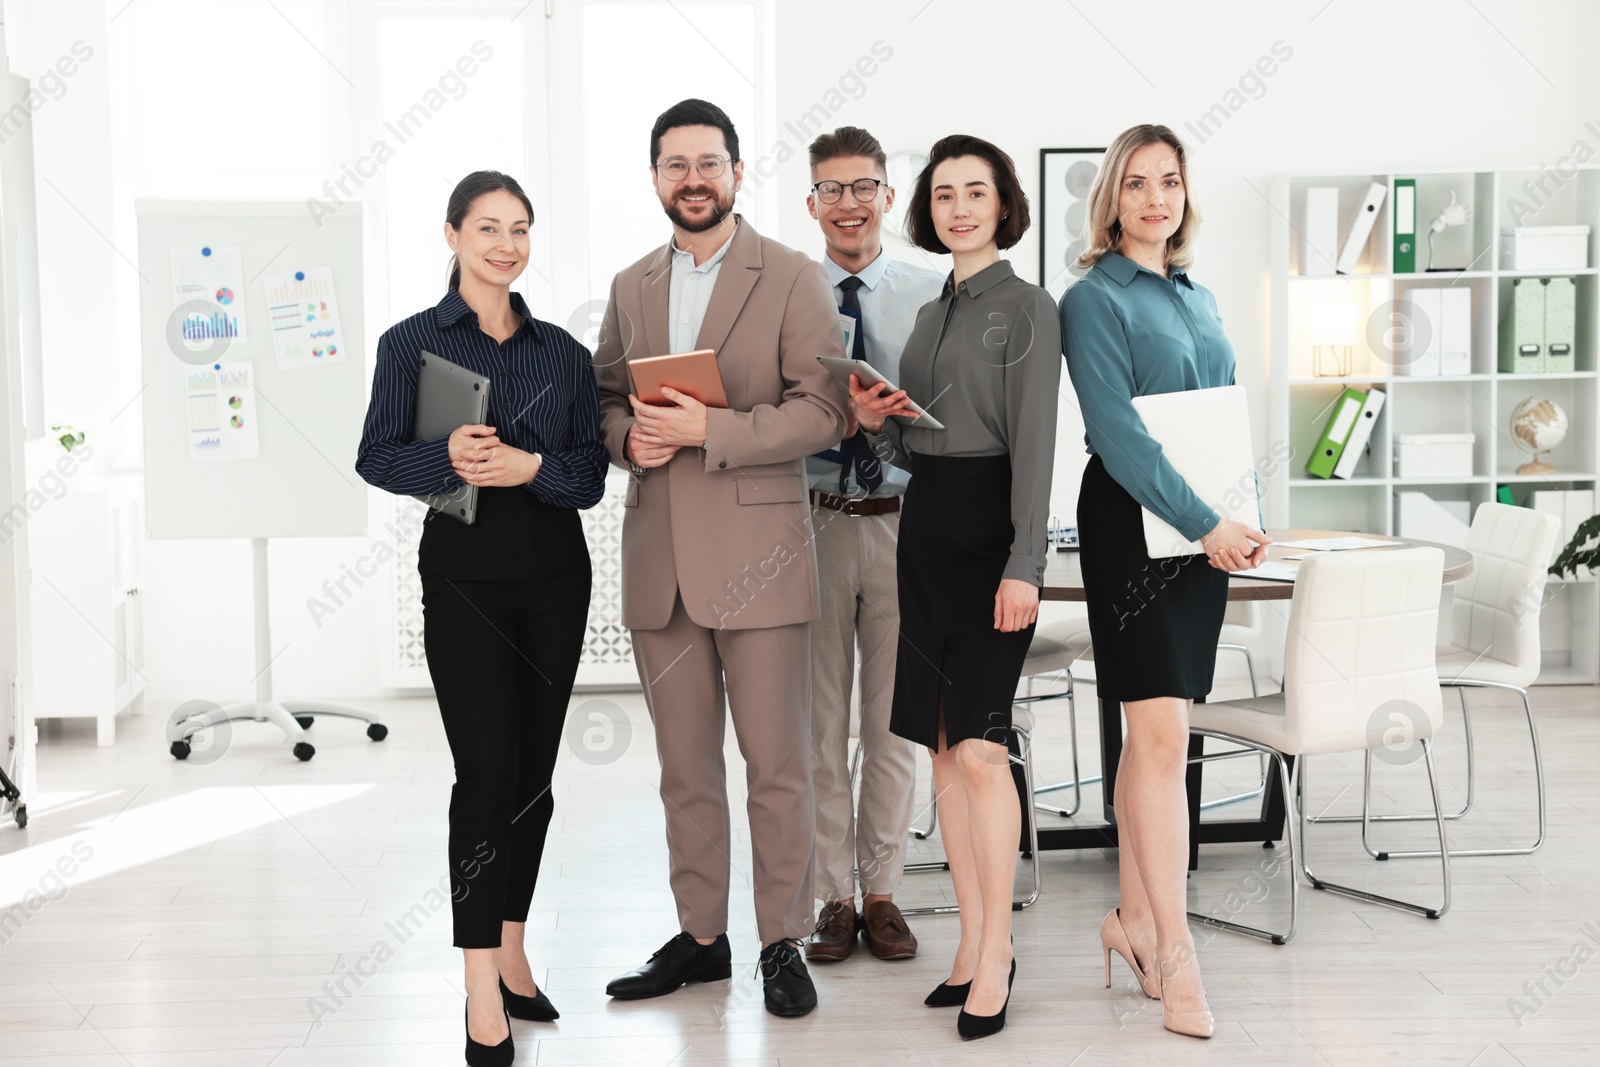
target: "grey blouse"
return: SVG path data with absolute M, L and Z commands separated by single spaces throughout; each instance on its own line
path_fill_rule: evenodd
M 885 462 L 913 471 L 912 453 L 946 456 L 1012 456 L 1011 517 L 1015 536 L 1003 577 L 1042 585 L 1062 360 L 1057 306 L 1045 290 L 1017 278 L 1009 261 L 1001 260 L 955 286 L 951 274 L 940 297 L 921 308 L 901 355 L 899 385 L 947 428 L 938 431 L 896 418 L 887 420 L 881 433 L 868 435 L 876 454 Z

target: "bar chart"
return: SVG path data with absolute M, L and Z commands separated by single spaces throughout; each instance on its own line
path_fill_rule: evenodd
M 203 341 L 220 338 L 235 339 L 239 337 L 238 317 L 219 308 L 209 315 L 191 314 L 182 321 L 182 336 L 185 341 Z

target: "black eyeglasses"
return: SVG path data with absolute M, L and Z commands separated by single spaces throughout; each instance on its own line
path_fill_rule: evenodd
M 871 202 L 876 197 L 879 187 L 888 183 L 876 179 L 864 178 L 853 181 L 849 186 L 856 201 L 863 203 Z M 841 199 L 845 186 L 838 181 L 823 181 L 813 185 L 812 189 L 823 203 L 830 204 L 836 203 Z
M 692 164 L 702 178 L 714 179 L 721 176 L 726 165 L 734 161 L 725 156 L 707 155 L 695 160 Z M 680 157 L 673 157 L 653 166 L 659 175 L 674 181 L 682 180 L 688 173 L 692 163 Z

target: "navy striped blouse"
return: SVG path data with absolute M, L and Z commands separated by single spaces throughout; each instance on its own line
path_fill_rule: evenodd
M 511 293 L 511 304 L 524 322 L 502 345 L 481 330 L 477 315 L 453 288 L 437 306 L 397 323 L 380 337 L 372 393 L 355 466 L 362 478 L 375 487 L 398 494 L 421 495 L 445 492 L 461 483 L 448 457 L 448 440 L 411 442 L 420 354 L 424 349 L 490 378 L 487 422 L 505 444 L 542 455 L 542 466 L 528 488 L 541 502 L 578 510 L 594 506 L 602 498 L 609 457 L 600 436 L 597 393 L 589 351 L 563 329 L 533 317 L 520 294 Z

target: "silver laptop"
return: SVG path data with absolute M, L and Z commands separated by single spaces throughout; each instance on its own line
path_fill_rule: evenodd
M 489 379 L 424 349 L 421 353 L 412 441 L 432 441 L 447 437 L 462 425 L 486 423 Z M 416 496 L 431 508 L 469 525 L 475 522 L 478 488 L 464 482 L 448 493 Z

